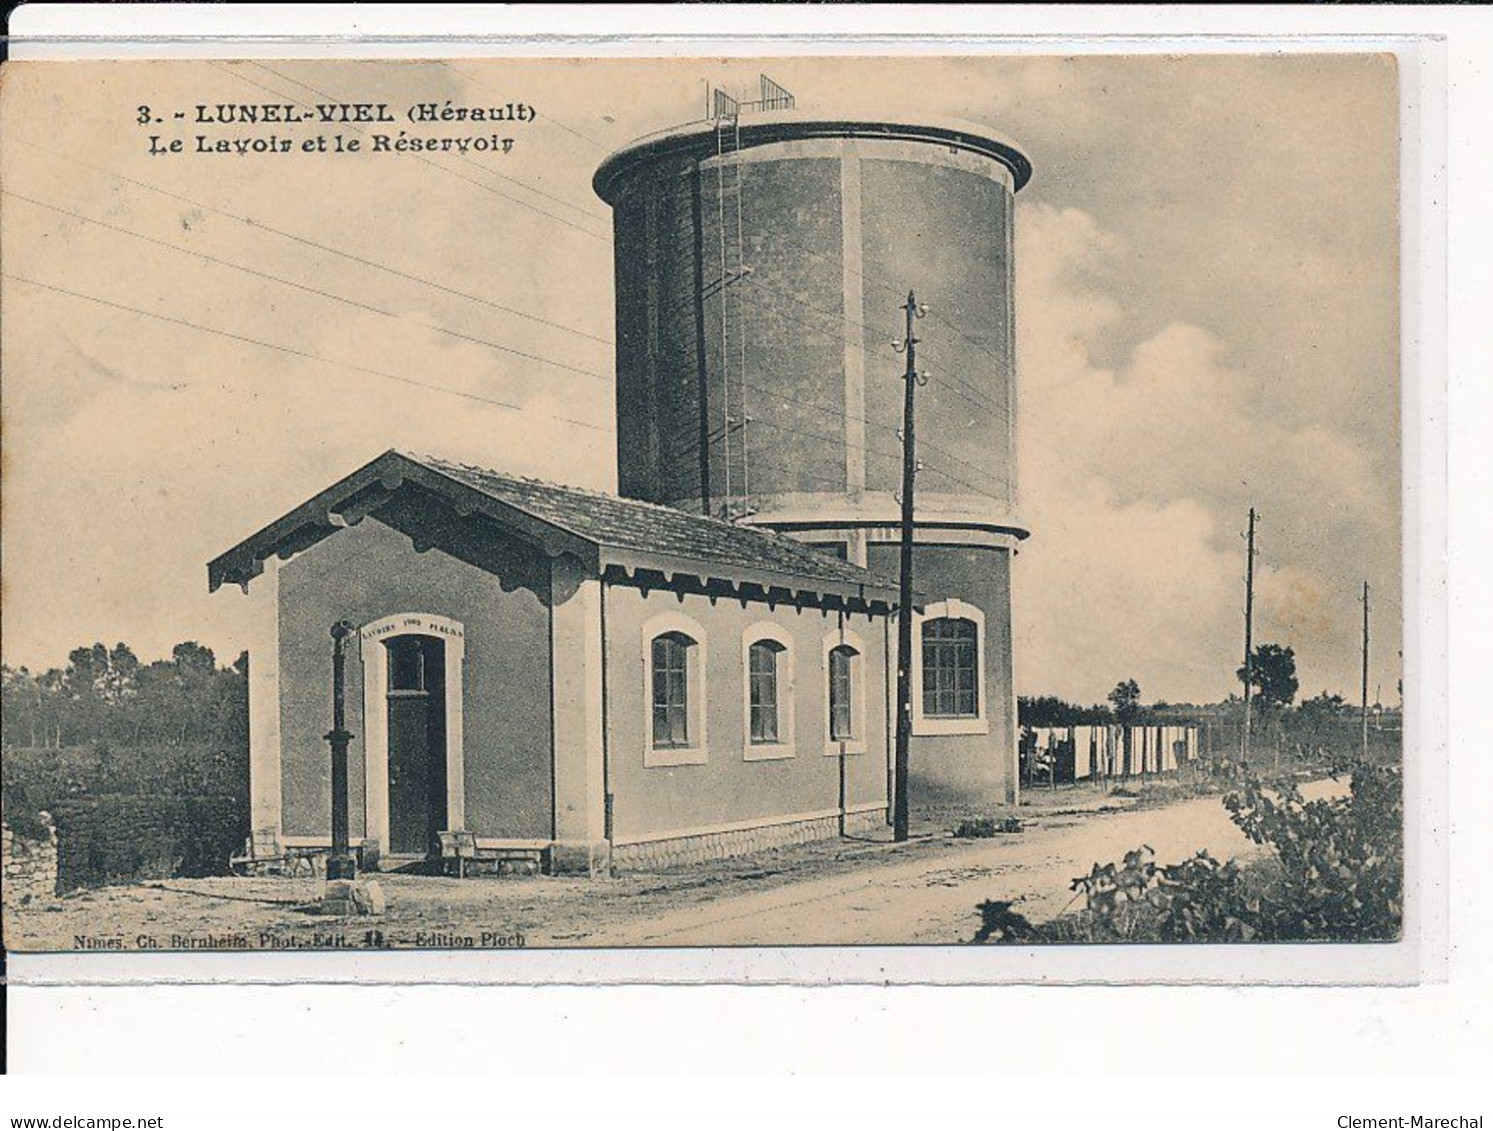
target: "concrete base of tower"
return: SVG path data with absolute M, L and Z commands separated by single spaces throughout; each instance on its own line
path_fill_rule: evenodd
M 1017 705 L 1014 690 L 1011 577 L 1016 545 L 1026 532 L 1014 523 L 984 522 L 955 523 L 941 517 L 919 522 L 915 534 L 912 581 L 919 598 L 914 615 L 911 681 L 913 736 L 909 752 L 909 799 L 914 806 L 975 813 L 1018 802 L 1019 778 Z M 877 521 L 821 521 L 817 526 L 778 514 L 769 521 L 754 520 L 863 565 L 887 578 L 896 577 L 899 569 L 899 529 Z M 888 720 L 895 718 L 895 704 L 888 704 Z M 890 671 L 887 686 L 895 687 L 895 671 Z M 894 637 L 887 650 L 894 656 Z
M 909 748 L 909 800 L 914 809 L 967 810 L 974 816 L 978 810 L 1017 803 L 1018 798 L 1014 758 L 989 736 L 915 736 Z
M 914 613 L 911 679 L 913 736 L 909 752 L 909 795 L 914 804 L 950 806 L 976 811 L 1017 801 L 1018 736 L 1012 650 L 1011 547 L 918 541 L 913 549 L 914 587 L 921 596 Z M 867 561 L 875 572 L 895 575 L 900 550 L 896 544 L 871 541 Z

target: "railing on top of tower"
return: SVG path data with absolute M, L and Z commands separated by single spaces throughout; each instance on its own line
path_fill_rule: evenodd
M 759 97 L 754 100 L 737 99 L 720 88 L 712 86 L 707 86 L 706 105 L 706 118 L 713 121 L 732 120 L 738 119 L 743 111 L 774 111 L 795 109 L 796 103 L 794 95 L 785 88 L 764 74 L 759 74 Z

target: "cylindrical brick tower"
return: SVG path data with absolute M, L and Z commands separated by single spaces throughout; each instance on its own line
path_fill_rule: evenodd
M 902 306 L 910 289 L 931 313 L 917 324 L 919 367 L 933 376 L 918 392 L 916 583 L 925 618 L 975 622 L 979 631 L 977 693 L 951 697 L 940 680 L 967 680 L 967 674 L 923 672 L 922 656 L 963 664 L 949 649 L 916 647 L 913 791 L 924 799 L 1014 797 L 1016 733 L 1011 661 L 1010 560 L 1025 531 L 1016 520 L 1015 407 L 1012 264 L 1014 195 L 1030 177 L 1030 163 L 1014 143 L 983 127 L 952 121 L 849 120 L 772 112 L 693 124 L 642 139 L 609 158 L 594 175 L 594 190 L 614 208 L 619 489 L 625 495 L 778 529 L 891 576 L 897 567 L 903 359 L 890 348 L 903 331 Z

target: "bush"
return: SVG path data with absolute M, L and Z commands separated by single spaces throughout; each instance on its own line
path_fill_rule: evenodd
M 1360 764 L 1352 770 L 1349 797 L 1305 802 L 1294 780 L 1277 785 L 1274 799 L 1256 779 L 1247 779 L 1240 790 L 1225 797 L 1224 803 L 1235 823 L 1256 843 L 1272 846 L 1278 857 L 1282 871 L 1261 902 L 1260 929 L 1264 937 L 1294 940 L 1347 941 L 1391 941 L 1400 937 L 1403 909 L 1403 779 L 1398 766 Z
M 3 782 L 7 792 L 20 786 L 40 808 L 48 808 L 64 799 L 93 795 L 247 795 L 247 746 L 173 745 L 112 746 L 105 741 L 59 749 L 37 748 L 5 749 L 3 763 Z
M 59 891 L 175 875 L 198 876 L 225 873 L 228 858 L 248 837 L 247 748 L 157 744 L 115 747 L 103 741 L 80 747 L 8 749 L 3 756 L 4 816 L 14 831 L 23 832 L 39 825 L 37 811 L 50 810 L 58 830 Z
M 145 879 L 225 874 L 229 857 L 245 841 L 248 818 L 238 798 L 218 796 L 149 797 L 119 794 L 63 801 L 54 811 L 58 832 L 58 891 Z
M 1023 827 L 1020 819 L 1012 816 L 1002 818 L 984 817 L 962 820 L 953 831 L 954 838 L 988 838 L 1005 833 L 1020 833 Z
M 1077 914 L 1035 927 L 1010 911 L 1010 905 L 980 904 L 982 926 L 974 941 L 1025 942 L 1089 941 L 1102 942 L 1390 941 L 1401 936 L 1403 904 L 1403 808 L 1401 775 L 1398 766 L 1359 764 L 1353 768 L 1349 796 L 1307 802 L 1292 779 L 1268 787 L 1247 772 L 1223 801 L 1235 824 L 1255 842 L 1274 849 L 1274 866 L 1241 869 L 1235 861 L 1219 862 L 1204 851 L 1178 864 L 1158 866 L 1148 845 L 1126 854 L 1121 864 L 1094 865 L 1089 874 L 1075 878 L 1070 887 L 1086 900 Z

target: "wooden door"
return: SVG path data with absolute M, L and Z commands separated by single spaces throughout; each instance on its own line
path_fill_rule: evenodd
M 394 855 L 430 855 L 438 852 L 437 832 L 446 826 L 446 766 L 444 664 L 444 643 L 435 637 L 401 636 L 386 642 L 389 653 L 388 724 L 389 820 L 389 852 Z

